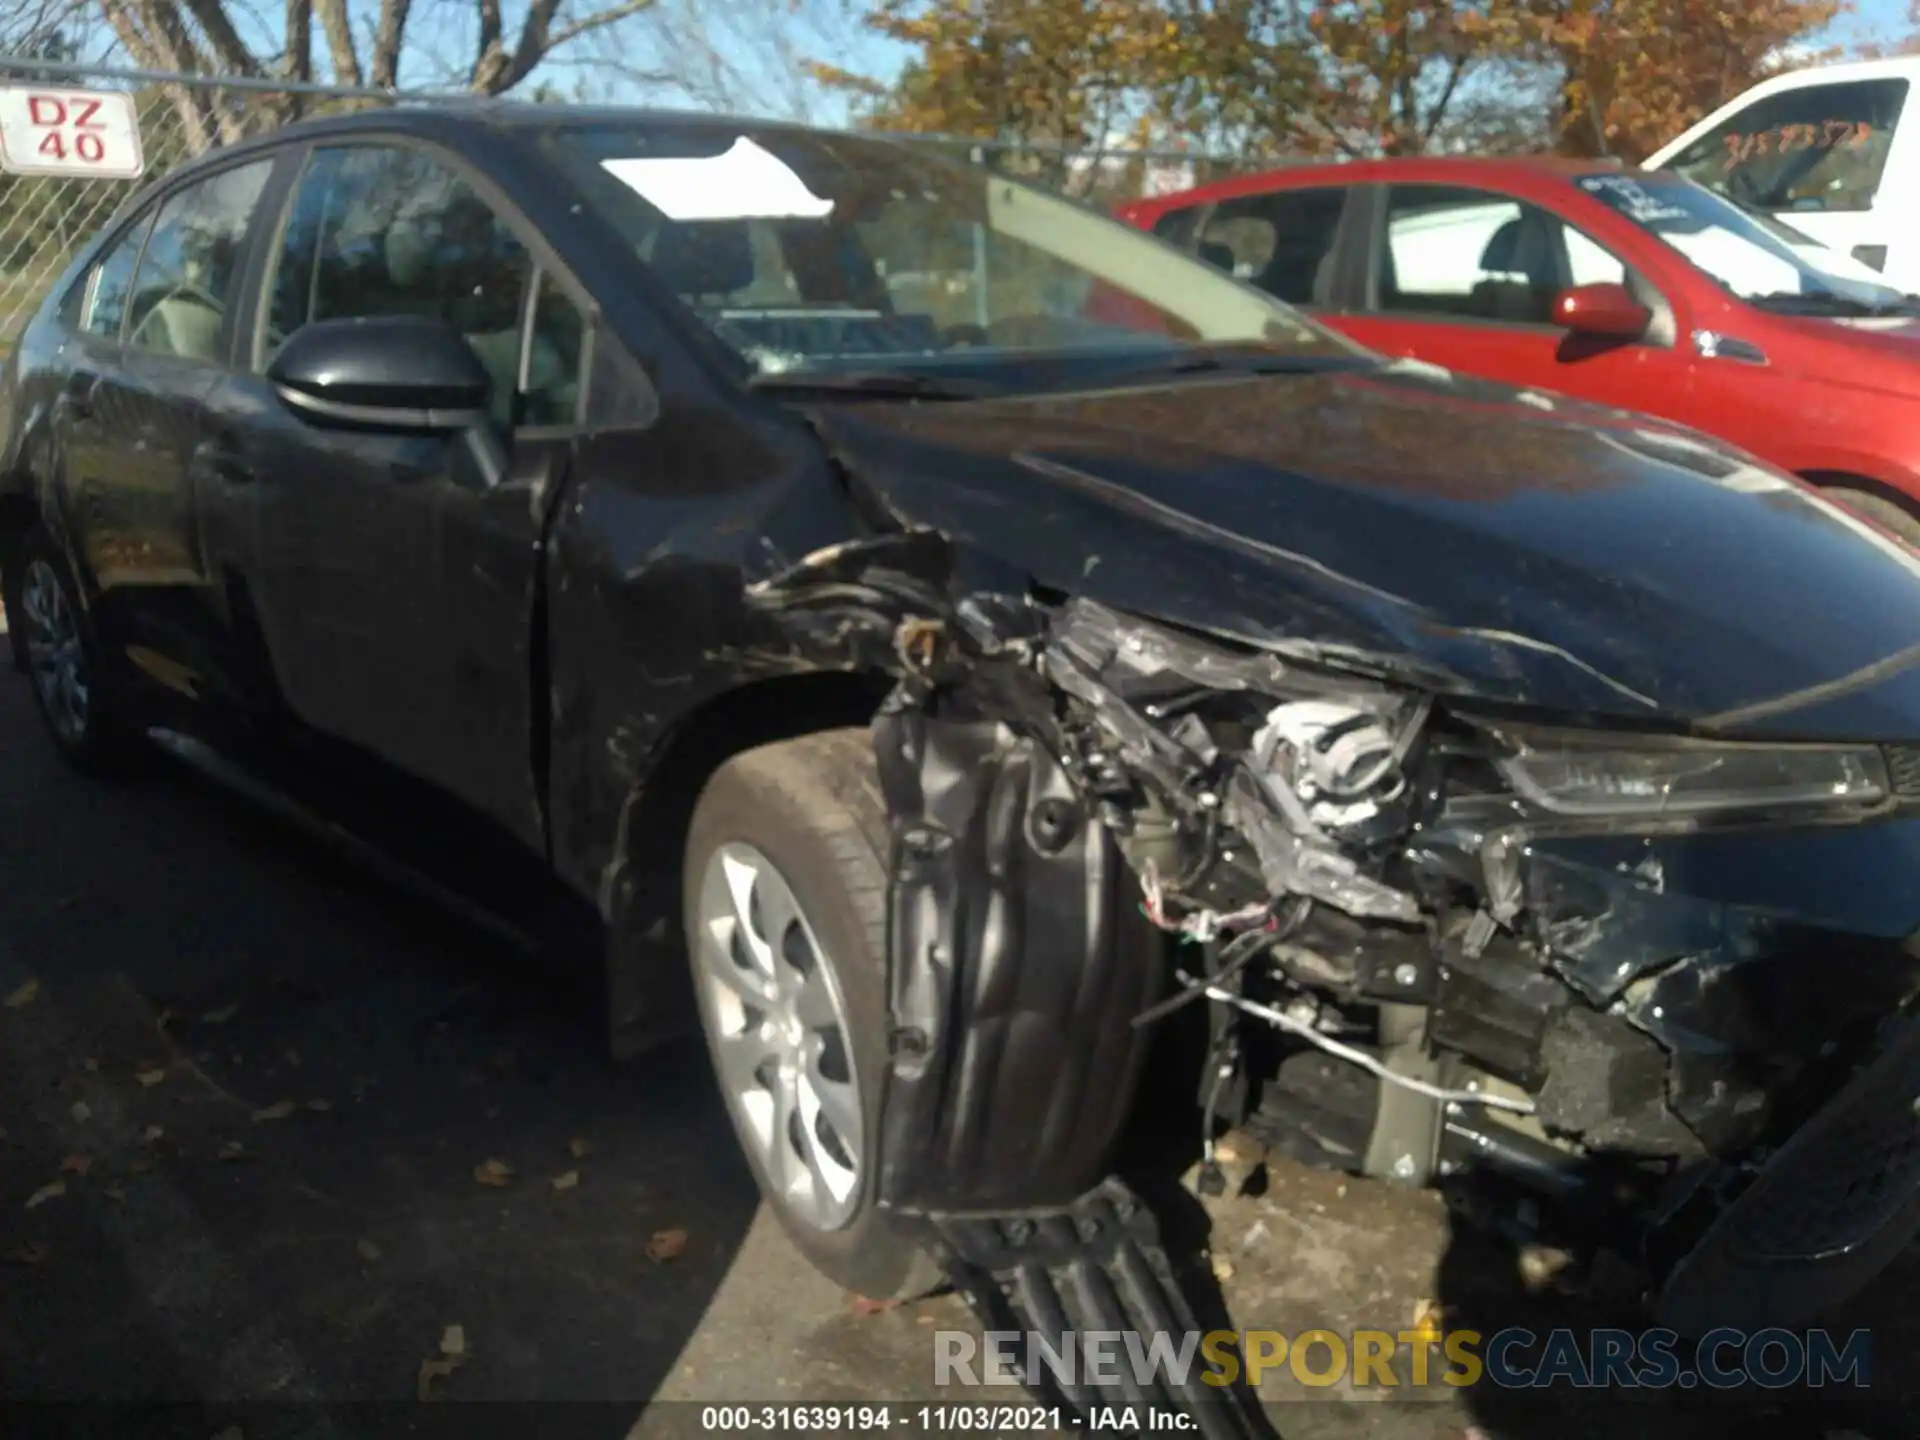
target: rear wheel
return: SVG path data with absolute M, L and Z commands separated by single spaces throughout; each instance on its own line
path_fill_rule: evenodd
M 1872 491 L 1838 486 L 1825 487 L 1824 492 L 1828 497 L 1876 523 L 1913 547 L 1920 548 L 1920 519 L 1899 503 Z
M 16 654 L 24 660 L 37 707 L 52 739 L 69 763 L 92 774 L 125 771 L 142 752 L 140 730 L 110 672 L 63 555 L 43 528 L 35 525 L 15 549 L 0 581 L 6 585 L 6 606 Z
M 737 755 L 718 769 L 701 796 L 690 827 L 683 878 L 684 914 L 702 1025 L 727 1109 L 762 1192 L 797 1246 L 830 1278 L 865 1297 L 894 1300 L 928 1292 L 940 1281 L 939 1269 L 873 1205 L 881 1085 L 886 1064 L 886 815 L 866 732 L 840 729 L 761 747 Z

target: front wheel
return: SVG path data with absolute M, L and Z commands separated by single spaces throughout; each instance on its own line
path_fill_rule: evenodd
M 6 607 L 17 655 L 24 660 L 37 708 L 56 746 L 74 767 L 93 774 L 128 770 L 141 752 L 141 735 L 108 668 L 87 612 L 82 606 L 66 559 L 42 526 L 34 526 L 9 558 L 1 581 L 7 586 Z
M 886 814 L 868 737 L 863 731 L 838 729 L 765 746 L 735 756 L 716 771 L 700 798 L 690 828 L 683 875 L 684 915 L 702 1026 L 727 1109 L 763 1194 L 798 1247 L 828 1278 L 865 1297 L 893 1300 L 928 1293 L 940 1280 L 939 1270 L 873 1203 L 880 1093 L 887 1060 L 886 933 Z

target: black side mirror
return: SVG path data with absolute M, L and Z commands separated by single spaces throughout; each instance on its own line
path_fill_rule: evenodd
M 300 327 L 283 345 L 266 371 L 283 402 L 304 420 L 322 426 L 406 433 L 447 433 L 470 429 L 486 419 L 491 388 L 489 375 L 464 335 L 443 320 L 408 315 L 323 320 Z

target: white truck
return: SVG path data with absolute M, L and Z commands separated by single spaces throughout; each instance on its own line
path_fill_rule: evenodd
M 1751 209 L 1772 216 L 1822 246 L 1874 271 L 1882 282 L 1910 294 L 1920 289 L 1920 118 L 1906 125 L 1908 97 L 1920 77 L 1920 56 L 1811 67 L 1778 75 L 1742 93 L 1648 158 L 1646 167 L 1672 170 L 1719 191 Z

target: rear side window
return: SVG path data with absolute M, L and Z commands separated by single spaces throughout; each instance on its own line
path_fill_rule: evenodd
M 161 207 L 141 259 L 129 306 L 127 344 L 142 349 L 204 361 L 217 360 L 226 310 L 238 285 L 242 244 L 274 162 L 262 160 L 220 172 L 170 197 Z
M 1198 206 L 1187 206 L 1166 211 L 1155 220 L 1151 228 L 1153 234 L 1162 239 L 1182 248 L 1188 247 L 1201 211 Z
M 85 288 L 85 297 L 78 327 L 87 334 L 118 340 L 132 290 L 136 266 L 153 217 L 150 212 L 131 226 L 97 263 Z
M 1870 210 L 1881 180 L 1895 130 L 1907 99 L 1908 81 L 1892 78 L 1813 85 L 1772 94 L 1744 107 L 1677 155 L 1667 168 L 1752 207 L 1768 211 L 1841 212 Z
M 1331 266 L 1346 193 L 1341 187 L 1315 187 L 1265 193 L 1221 201 L 1214 206 L 1199 237 L 1198 256 L 1292 305 L 1311 306 L 1324 291 L 1322 281 Z

